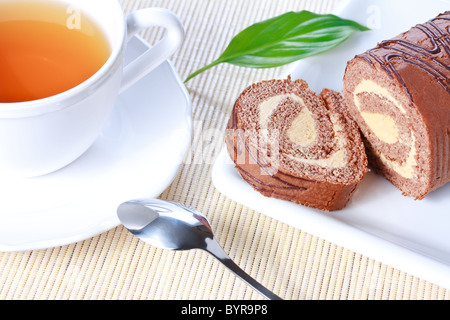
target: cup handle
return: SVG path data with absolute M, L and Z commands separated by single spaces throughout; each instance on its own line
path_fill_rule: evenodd
M 131 86 L 162 63 L 180 47 L 184 39 L 184 29 L 179 19 L 171 11 L 160 8 L 145 8 L 136 11 L 128 15 L 126 19 L 127 27 L 127 41 L 138 32 L 147 28 L 157 26 L 164 27 L 167 31 L 163 39 L 150 48 L 144 53 L 131 62 L 124 68 L 122 77 L 121 92 L 122 92 Z

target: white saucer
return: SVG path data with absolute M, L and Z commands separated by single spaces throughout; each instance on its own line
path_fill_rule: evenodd
M 189 96 L 179 77 L 170 62 L 166 62 L 120 96 L 111 119 L 96 143 L 80 158 L 60 171 L 39 178 L 4 181 L 0 181 L 0 251 L 19 251 L 46 248 L 68 244 L 86 239 L 115 227 L 120 223 L 116 215 L 116 207 L 124 201 L 141 197 L 158 197 L 172 181 L 177 172 L 191 141 L 192 129 L 191 104 Z M 126 62 L 148 49 L 148 44 L 138 37 L 133 37 L 127 47 Z
M 383 178 L 372 173 L 367 175 L 345 209 L 331 213 L 327 213 L 289 202 L 265 197 L 251 188 L 239 175 L 224 148 L 215 163 L 212 174 L 213 182 L 218 190 L 235 201 L 273 218 L 359 253 L 444 287 L 450 290 L 450 233 L 448 229 L 450 222 L 450 183 L 440 189 L 433 192 L 423 200 L 418 201 L 402 196 L 401 192 Z M 308 81 L 315 91 L 319 92 L 325 87 L 340 90 L 346 62 L 356 54 L 373 46 L 379 41 L 399 33 L 417 23 L 423 22 L 450 7 L 448 0 L 439 0 L 427 1 L 426 6 L 422 0 L 366 0 L 347 1 L 337 14 L 343 17 L 353 19 L 365 24 L 366 17 L 373 12 L 377 12 L 381 29 L 375 29 L 366 33 L 361 33 L 337 49 L 315 57 L 304 60 L 288 68 L 282 78 L 291 73 L 293 78 L 302 78 Z M 399 10 L 406 7 L 415 9 L 403 14 Z

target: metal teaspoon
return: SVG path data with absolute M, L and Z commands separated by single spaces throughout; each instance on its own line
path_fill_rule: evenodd
M 205 217 L 197 211 L 180 203 L 158 199 L 138 199 L 125 202 L 120 205 L 117 210 L 118 217 L 122 224 L 133 234 L 143 241 L 156 247 L 173 250 L 178 250 L 201 249 L 210 253 L 250 286 L 268 299 L 277 300 L 282 300 L 280 297 L 270 291 L 250 276 L 231 260 L 219 244 L 214 237 L 211 226 Z

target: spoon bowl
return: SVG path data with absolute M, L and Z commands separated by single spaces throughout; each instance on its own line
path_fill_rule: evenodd
M 162 207 L 160 201 L 133 200 L 121 204 L 118 209 L 118 216 L 124 226 L 132 233 L 147 243 L 159 248 L 174 250 L 180 250 L 201 249 L 206 247 L 205 239 L 214 237 L 208 221 L 203 217 L 194 213 L 186 212 L 174 203 L 165 201 Z
M 212 229 L 207 219 L 200 213 L 196 210 L 180 203 L 158 199 L 138 199 L 125 202 L 120 205 L 117 210 L 118 217 L 124 227 L 137 237 L 147 243 L 156 247 L 171 250 L 182 250 L 199 249 L 204 250 L 211 254 L 226 266 L 244 281 L 268 299 L 278 300 L 282 299 L 274 294 L 251 277 L 231 260 L 215 239 Z

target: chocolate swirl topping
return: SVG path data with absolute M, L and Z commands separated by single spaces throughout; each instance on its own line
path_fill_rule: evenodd
M 400 59 L 407 63 L 412 64 L 434 77 L 439 84 L 450 94 L 450 61 L 448 57 L 450 54 L 450 46 L 449 27 L 441 27 L 439 20 L 450 21 L 450 11 L 447 11 L 423 24 L 419 24 L 412 28 L 409 33 L 414 32 L 416 37 L 421 38 L 420 41 L 412 42 L 406 37 L 404 33 L 398 37 L 380 42 L 377 46 L 358 56 L 373 64 L 375 60 L 387 73 L 391 78 L 396 77 L 403 87 L 409 98 L 413 103 L 413 97 L 396 67 L 395 59 Z M 431 43 L 431 48 L 426 48 L 425 43 Z

